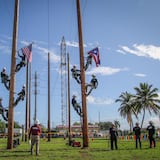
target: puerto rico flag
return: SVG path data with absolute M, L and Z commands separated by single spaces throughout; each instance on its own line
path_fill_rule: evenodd
M 92 56 L 96 64 L 96 66 L 97 68 L 100 64 L 100 55 L 98 47 L 95 48 L 88 52 L 88 54 Z

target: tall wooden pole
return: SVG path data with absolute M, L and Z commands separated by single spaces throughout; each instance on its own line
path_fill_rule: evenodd
M 80 58 L 80 62 L 81 78 L 81 86 L 82 100 L 82 104 L 83 120 L 83 148 L 88 147 L 88 130 L 87 113 L 86 99 L 85 90 L 85 78 L 84 63 L 84 59 L 83 46 L 82 29 L 81 10 L 80 12 L 80 0 L 77 0 L 77 12 L 78 22 L 78 26 L 79 42 L 79 46 Z
M 31 81 L 32 75 L 31 77 L 32 73 L 32 66 L 30 62 L 29 65 L 29 129 L 31 126 Z
M 69 141 L 69 145 L 71 145 L 71 120 L 70 107 L 70 65 L 69 56 L 69 52 L 67 55 L 68 69 L 68 131 Z
M 51 134 L 50 125 L 50 55 L 48 52 L 48 141 L 50 141 L 50 132 Z
M 34 118 L 34 123 L 37 119 L 37 72 L 35 72 L 35 84 L 34 82 L 35 88 L 35 94 L 34 92 L 35 96 L 35 105 Z
M 13 147 L 14 128 L 14 98 L 15 82 L 15 75 L 16 59 L 16 51 L 17 45 L 18 29 L 18 24 L 19 8 L 19 0 L 15 0 L 14 18 L 13 35 L 12 50 L 11 65 L 10 72 L 11 70 L 10 79 L 10 83 L 9 100 L 9 105 L 8 122 L 8 136 L 7 149 L 12 149 Z
M 25 124 L 25 141 L 27 141 L 28 137 L 29 123 L 29 112 L 28 99 L 28 75 L 29 71 L 28 73 L 29 68 L 28 70 L 29 66 L 28 64 L 29 64 L 27 61 L 26 72 L 26 113 L 25 117 L 26 115 Z

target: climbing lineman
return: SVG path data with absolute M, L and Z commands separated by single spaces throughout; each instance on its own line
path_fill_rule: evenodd
M 75 64 L 71 70 L 72 74 L 72 76 L 77 82 L 78 83 L 80 84 L 81 82 L 80 74 L 80 70 L 77 69 Z
M 93 64 L 92 63 L 92 55 L 88 55 L 87 58 L 86 63 L 84 67 L 85 71 L 88 69 L 89 65 Z
M 88 52 L 88 56 L 89 54 L 94 60 L 97 68 L 100 64 L 100 55 L 99 48 L 97 47 L 93 49 Z
M 4 67 L 1 72 L 1 81 L 7 89 L 8 91 L 10 87 L 10 79 L 6 72 L 6 67 Z
M 98 86 L 98 81 L 95 75 L 93 73 L 92 78 L 89 84 L 87 84 L 85 88 L 86 88 L 86 96 L 88 96 L 92 91 L 92 90 L 97 88 Z M 88 87 L 90 87 L 90 89 L 88 92 Z
M 18 72 L 21 68 L 26 66 L 26 57 L 24 53 L 22 51 L 22 56 L 19 52 L 18 50 L 18 56 L 22 59 L 20 61 L 16 66 L 15 72 Z
M 82 112 L 81 107 L 79 104 L 78 102 L 77 104 L 76 97 L 74 94 L 72 97 L 72 103 L 73 107 L 79 116 L 82 116 Z
M 25 95 L 25 85 L 23 85 L 22 90 L 17 94 L 18 96 L 15 102 L 14 101 L 14 106 L 16 106 L 19 102 L 21 99 L 23 102 Z
M 0 98 L 0 113 L 5 121 L 8 121 L 8 109 L 4 108 L 2 104 L 2 98 Z

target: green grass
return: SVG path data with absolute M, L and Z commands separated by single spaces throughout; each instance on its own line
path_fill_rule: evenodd
M 156 142 L 156 146 L 155 150 L 154 148 L 150 149 L 148 143 L 149 142 L 142 142 L 142 149 L 135 149 L 135 142 L 133 141 L 123 141 L 119 140 L 118 143 L 118 150 L 113 150 L 112 152 L 109 148 L 109 145 L 107 140 L 103 139 L 94 139 L 93 141 L 90 139 L 88 148 L 83 149 L 80 147 L 73 147 L 66 145 L 67 140 L 65 140 L 61 138 L 55 138 L 48 142 L 46 141 L 48 140 L 41 139 L 40 146 L 40 153 L 41 155 L 37 157 L 34 153 L 34 155 L 30 155 L 30 145 L 26 142 L 21 142 L 21 144 L 17 147 L 11 150 L 7 150 L 6 148 L 7 144 L 7 139 L 0 139 L 0 160 L 160 160 L 160 142 L 158 141 Z

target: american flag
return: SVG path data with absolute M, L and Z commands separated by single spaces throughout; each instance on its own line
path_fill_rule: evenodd
M 100 55 L 98 47 L 95 48 L 88 52 L 88 54 L 92 56 L 95 62 L 97 67 L 100 65 Z
M 26 57 L 28 62 L 31 62 L 32 60 L 32 43 L 26 47 L 22 48 L 22 52 Z

